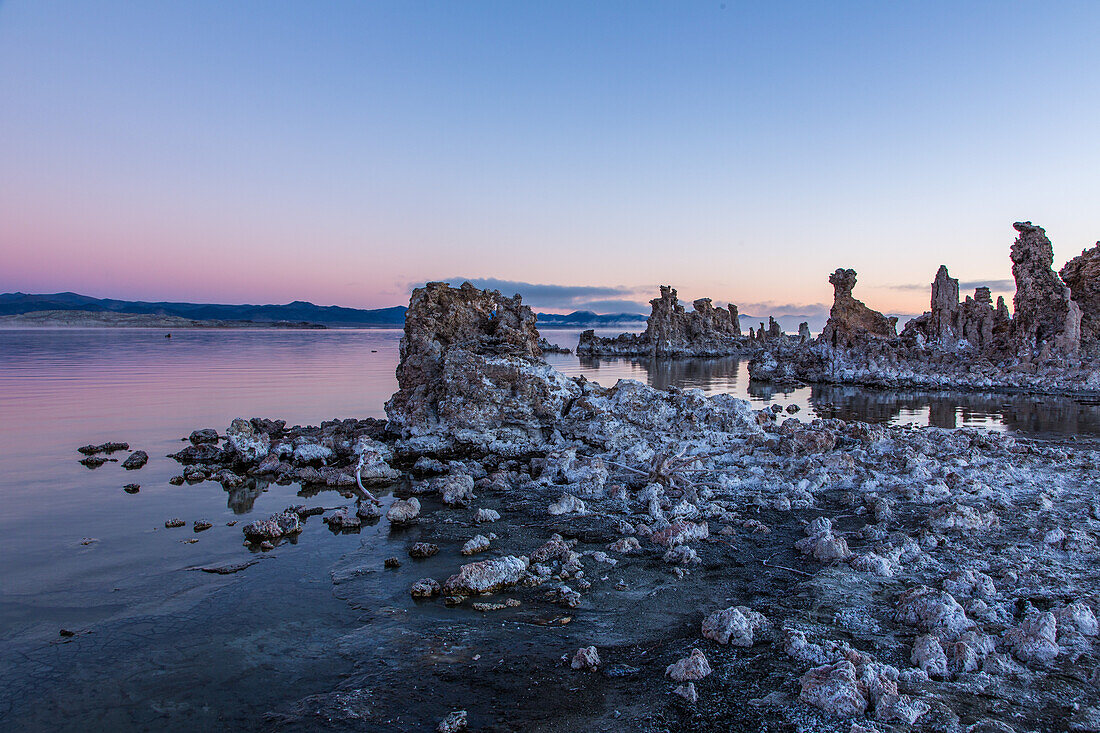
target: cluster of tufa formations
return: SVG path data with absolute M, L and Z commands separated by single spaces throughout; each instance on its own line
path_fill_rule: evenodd
M 710 357 L 747 354 L 766 343 L 787 339 L 775 319 L 771 317 L 766 331 L 763 322 L 756 331 L 750 328 L 747 336 L 742 335 L 737 306 L 731 303 L 727 308 L 715 308 L 710 298 L 700 298 L 693 302 L 693 310 L 689 312 L 679 303 L 676 289 L 666 285 L 660 287 L 660 296 L 650 301 L 652 309 L 645 332 L 638 334 L 625 333 L 614 337 L 597 337 L 593 329 L 583 332 L 576 352 L 581 356 Z M 799 339 L 809 338 L 808 325 L 802 323 Z
M 1025 221 L 1014 225 L 1018 235 L 1010 251 L 1016 288 L 1012 315 L 1002 297 L 993 305 L 990 289 L 982 286 L 960 303 L 959 282 L 941 265 L 931 288 L 931 310 L 907 323 L 898 337 L 894 320 L 872 310 L 852 296 L 856 272 L 839 269 L 829 278 L 835 289 L 835 300 L 826 328 L 815 342 L 796 345 L 775 343 L 755 357 L 749 368 L 754 379 L 770 381 L 804 381 L 886 387 L 951 388 L 1060 393 L 1100 393 L 1100 252 L 1100 244 L 1067 263 L 1059 275 L 1053 268 L 1053 246 L 1042 228 Z

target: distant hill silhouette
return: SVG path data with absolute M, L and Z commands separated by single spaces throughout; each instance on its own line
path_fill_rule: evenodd
M 173 316 L 196 320 L 241 320 L 259 322 L 279 322 L 286 321 L 316 323 L 332 327 L 401 327 L 404 323 L 405 305 L 378 309 L 360 309 L 335 306 L 320 306 L 304 301 L 296 301 L 286 304 L 253 305 L 201 304 L 177 302 L 146 302 L 96 298 L 69 292 L 49 294 L 29 294 L 18 292 L 0 294 L 0 315 L 14 315 L 43 311 L 66 311 L 105 312 Z M 578 311 L 567 315 L 538 313 L 539 324 L 548 327 L 601 327 L 618 323 L 644 322 L 647 317 L 635 314 L 616 314 L 602 315 L 587 311 Z

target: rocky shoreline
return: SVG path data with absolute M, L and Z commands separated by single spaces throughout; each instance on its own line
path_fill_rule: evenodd
M 175 457 L 185 466 L 180 481 L 217 480 L 228 488 L 262 480 L 337 488 L 356 503 L 323 517 L 333 532 L 386 521 L 395 535 L 419 527 L 419 542 L 409 542 L 408 594 L 416 599 L 409 625 L 458 624 L 470 641 L 508 632 L 508 644 L 530 650 L 524 667 L 473 666 L 467 678 L 426 657 L 417 674 L 431 680 L 432 693 L 461 704 L 435 711 L 441 730 L 506 729 L 508 711 L 545 710 L 548 731 L 606 726 L 644 730 L 706 730 L 714 726 L 857 732 L 897 730 L 977 731 L 1094 730 L 1100 725 L 1097 613 L 1100 609 L 1100 502 L 1096 494 L 1100 452 L 971 429 L 911 428 L 832 419 L 803 422 L 725 395 L 707 397 L 697 390 L 658 390 L 627 379 L 610 388 L 560 374 L 542 361 L 535 316 L 517 297 L 434 282 L 413 292 L 402 342 L 397 391 L 386 406 L 388 420 L 352 420 L 289 428 L 278 420 L 237 420 L 222 434 L 199 430 Z M 374 677 L 366 671 L 363 678 L 280 714 L 283 723 L 363 725 L 382 713 L 354 702 Z M 258 553 L 297 537 L 314 510 L 301 505 L 242 527 L 245 541 Z M 362 589 L 381 568 L 357 565 L 354 557 L 332 577 L 341 598 L 371 597 Z M 789 348 L 808 351 L 843 348 L 830 343 Z M 562 695 L 529 695 L 538 682 Z M 414 564 L 423 560 L 439 571 L 421 576 Z M 830 339 L 840 345 L 844 329 L 833 327 Z M 404 572 L 401 559 L 393 557 L 390 572 Z M 407 691 L 426 706 L 435 698 Z M 380 500 L 382 487 L 397 498 Z
M 1095 326 L 1100 319 L 1096 274 L 1100 271 L 1100 243 L 1063 266 L 1061 276 L 1053 270 L 1053 248 L 1043 229 L 1028 222 L 1014 224 L 1018 236 L 1010 251 L 1017 290 L 1011 315 L 1002 297 L 993 305 L 989 288 L 981 287 L 960 303 L 959 284 L 942 265 L 931 287 L 931 310 L 907 323 L 899 336 L 892 321 L 851 296 L 857 278 L 853 270 L 839 270 L 830 277 L 835 289 L 834 302 L 826 328 L 818 339 L 799 344 L 774 343 L 767 346 L 750 361 L 750 377 L 761 381 L 848 384 L 880 388 L 917 388 L 1092 396 L 1100 395 L 1100 337 Z

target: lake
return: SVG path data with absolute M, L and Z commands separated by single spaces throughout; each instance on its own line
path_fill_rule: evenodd
M 297 486 L 258 485 L 232 493 L 213 482 L 172 487 L 168 481 L 181 467 L 167 457 L 194 428 L 224 429 L 234 417 L 263 416 L 306 425 L 337 417 L 384 417 L 383 403 L 395 389 L 400 330 L 177 330 L 86 330 L 0 330 L 0 495 L 5 510 L 0 513 L 0 717 L 6 728 L 97 730 L 160 728 L 255 728 L 269 711 L 339 685 L 356 663 L 334 652 L 351 629 L 367 628 L 381 640 L 406 634 L 407 583 L 377 586 L 378 601 L 365 621 L 364 607 L 333 593 L 333 574 L 347 552 L 375 553 L 378 561 L 398 552 L 379 526 L 355 535 L 332 535 L 315 518 L 296 544 L 283 546 L 240 575 L 218 576 L 192 570 L 199 566 L 250 559 L 238 523 L 302 502 Z M 546 358 L 556 369 L 610 385 L 620 378 L 734 394 L 762 405 L 799 406 L 798 419 L 820 416 L 933 425 L 986 427 L 1053 439 L 1100 434 L 1100 406 L 1066 398 L 973 394 L 892 393 L 841 387 L 804 387 L 784 392 L 749 383 L 745 358 L 653 362 L 641 359 L 585 360 L 554 353 Z M 77 446 L 119 440 L 150 453 L 145 468 L 127 472 L 116 462 L 91 470 L 78 463 Z M 548 340 L 573 348 L 580 331 L 546 330 Z M 336 491 L 312 499 L 329 508 L 347 503 Z M 213 522 L 213 529 L 196 534 L 189 525 L 200 518 Z M 189 522 L 185 528 L 166 530 L 163 522 L 177 516 Z M 141 484 L 137 494 L 122 491 L 131 482 Z M 61 638 L 60 628 L 77 634 Z

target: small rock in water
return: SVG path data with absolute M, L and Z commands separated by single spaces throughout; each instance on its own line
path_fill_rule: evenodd
M 365 501 L 360 503 L 356 510 L 356 516 L 361 520 L 368 521 L 380 518 L 382 514 L 380 507 L 369 501 Z
M 142 468 L 148 462 L 149 458 L 148 454 L 142 450 L 137 450 L 127 457 L 122 464 L 122 467 L 127 470 L 134 470 Z
M 418 518 L 421 506 L 417 498 L 413 497 L 407 500 L 395 500 L 385 515 L 392 525 L 400 525 L 412 523 Z
M 357 532 L 361 527 L 361 520 L 358 515 L 349 513 L 347 509 L 342 509 L 329 516 L 324 518 L 323 521 L 333 532 Z
M 433 485 L 438 485 L 438 489 L 442 497 L 442 501 L 449 506 L 465 506 L 476 497 L 473 493 L 474 484 L 471 476 L 464 474 L 453 474 L 442 478 L 433 480 Z
M 400 560 L 396 557 L 391 557 L 384 560 L 384 567 L 389 569 L 400 568 L 401 564 Z
M 456 733 L 467 729 L 467 713 L 464 709 L 450 712 L 438 725 L 437 728 L 437 733 Z
M 83 546 L 87 546 L 98 542 L 98 539 L 94 538 L 86 537 L 81 540 L 80 544 Z
M 193 525 L 193 531 L 197 533 L 210 529 L 213 525 L 212 523 L 206 520 L 196 520 Z
M 409 548 L 408 553 L 410 557 L 420 559 L 432 557 L 439 552 L 439 548 L 436 544 L 421 542 L 416 542 Z
M 164 523 L 165 528 L 176 528 L 185 526 L 186 522 L 184 520 L 177 518 L 173 518 L 168 520 Z
M 170 477 L 169 482 L 171 485 L 178 486 L 183 484 L 185 480 L 184 476 L 180 475 Z
M 135 483 L 131 483 L 126 485 L 123 487 L 125 492 L 131 494 L 137 493 L 140 489 L 140 485 Z
M 669 677 L 675 681 L 680 682 L 702 679 L 711 674 L 712 669 L 703 652 L 698 649 L 693 649 L 690 655 L 668 666 L 665 673 Z
M 217 431 L 212 428 L 194 430 L 189 437 L 189 441 L 194 445 L 217 443 L 219 439 Z
M 584 670 L 593 671 L 597 670 L 600 665 L 600 659 L 595 645 L 587 647 L 581 647 L 574 655 L 571 661 L 571 668 L 577 670 Z
M 107 459 L 100 456 L 92 455 L 80 460 L 79 462 L 89 468 L 92 469 L 96 468 L 107 462 Z

